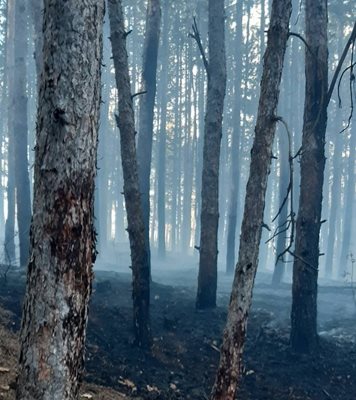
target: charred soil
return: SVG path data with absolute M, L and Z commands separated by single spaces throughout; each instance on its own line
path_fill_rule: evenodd
M 132 332 L 131 285 L 129 274 L 98 272 L 95 281 L 90 311 L 87 339 L 85 380 L 92 384 L 110 387 L 114 390 L 113 397 L 103 397 L 97 386 L 90 386 L 94 399 L 119 399 L 120 393 L 130 398 L 145 399 L 184 399 L 200 400 L 208 398 L 219 359 L 219 348 L 226 317 L 226 308 L 229 296 L 227 290 L 219 295 L 219 306 L 214 310 L 199 312 L 195 310 L 195 294 L 192 287 L 174 286 L 152 283 L 151 302 L 151 316 L 153 343 L 151 352 L 144 352 L 133 345 Z M 354 400 L 356 396 L 356 335 L 354 329 L 356 317 L 340 314 L 331 319 L 325 318 L 318 328 L 321 332 L 319 352 L 312 355 L 299 355 L 292 352 L 289 346 L 289 319 L 290 299 L 285 294 L 290 289 L 287 285 L 282 293 L 274 293 L 269 287 L 259 284 L 256 289 L 254 304 L 249 320 L 248 337 L 245 350 L 245 368 L 239 399 L 244 400 L 300 399 L 307 400 Z M 8 358 L 0 361 L 0 368 L 7 364 L 10 370 L 14 371 L 16 348 L 16 335 L 20 326 L 21 306 L 25 284 L 25 277 L 11 272 L 6 281 L 0 281 L 0 305 L 6 312 L 6 316 L 0 319 L 1 327 L 8 332 L 1 342 L 3 356 Z M 339 296 L 343 288 L 325 288 L 320 291 L 334 291 Z M 345 292 L 345 301 L 349 301 L 349 293 Z M 0 381 L 0 385 L 7 387 L 8 383 Z

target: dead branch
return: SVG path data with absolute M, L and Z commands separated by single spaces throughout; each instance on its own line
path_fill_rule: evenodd
M 132 101 L 135 97 L 146 94 L 148 92 L 146 91 L 141 91 L 136 93 L 135 93 L 131 95 L 131 96 Z
M 313 270 L 317 272 L 318 270 L 319 272 L 319 269 L 311 264 L 306 260 L 304 258 L 289 250 L 288 253 L 290 254 L 295 258 L 301 261 L 307 266 Z
M 355 64 L 353 61 L 354 49 L 354 45 L 353 43 L 352 50 L 351 66 L 350 71 L 349 89 L 350 97 L 350 113 L 348 119 L 348 121 L 346 127 L 339 133 L 342 133 L 350 127 L 353 116 L 354 108 L 353 89 L 353 85 L 355 80 L 355 76 L 353 70 L 353 68 Z
M 193 33 L 189 33 L 189 37 L 193 38 L 196 42 L 198 46 L 200 53 L 201 54 L 205 69 L 208 75 L 209 73 L 209 65 L 202 43 L 200 34 L 198 28 L 197 24 L 196 19 L 197 18 L 193 17 L 193 22 L 192 27 Z
M 356 38 L 356 20 L 351 34 L 346 44 L 334 74 L 327 94 L 326 101 L 326 107 L 327 107 L 329 103 L 334 89 L 339 75 L 343 64 L 348 52 L 351 45 L 354 45 Z
M 340 94 L 340 90 L 341 84 L 343 77 L 348 70 L 354 68 L 356 64 L 356 62 L 354 62 L 354 63 L 345 68 L 340 77 L 338 83 L 337 93 L 338 95 L 338 104 L 339 108 L 342 108 L 342 103 Z
M 312 55 L 314 57 L 316 57 L 314 53 L 312 51 L 309 45 L 302 35 L 294 32 L 289 32 L 289 37 L 296 37 L 300 39 L 304 44 L 308 50 Z
M 293 192 L 294 184 L 294 160 L 301 151 L 301 148 L 294 157 L 292 154 L 292 135 L 286 122 L 282 117 L 276 115 L 275 120 L 278 122 L 282 123 L 286 131 L 288 138 L 288 151 L 289 155 L 288 159 L 289 165 L 289 183 L 287 188 L 287 192 L 281 204 L 277 213 L 273 219 L 272 222 L 276 220 L 289 200 L 290 213 L 287 217 L 286 221 L 284 221 L 276 228 L 272 237 L 268 239 L 267 243 L 275 238 L 281 234 L 291 230 L 287 247 L 279 254 L 277 256 L 276 261 L 276 265 L 283 258 L 285 254 L 290 253 L 292 247 L 294 243 L 296 221 L 295 220 L 296 215 L 294 211 L 294 196 Z

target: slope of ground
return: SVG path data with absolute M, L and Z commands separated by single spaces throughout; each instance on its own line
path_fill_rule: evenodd
M 220 286 L 219 307 L 212 311 L 196 312 L 194 308 L 194 288 L 187 286 L 168 286 L 156 283 L 152 283 L 152 329 L 154 340 L 152 353 L 144 353 L 132 345 L 131 287 L 129 274 L 98 272 L 94 286 L 93 299 L 91 304 L 87 340 L 86 381 L 111 388 L 126 396 L 144 399 L 168 399 L 201 400 L 207 398 L 213 381 L 218 362 L 223 327 L 226 319 L 226 308 L 230 283 Z M 245 370 L 239 400 L 297 400 L 354 400 L 356 396 L 356 363 L 355 308 L 349 288 L 320 288 L 320 352 L 312 356 L 299 356 L 290 350 L 288 342 L 289 328 L 290 286 L 286 285 L 278 292 L 273 291 L 268 284 L 259 283 L 256 288 L 253 310 L 250 317 L 245 357 Z M 24 280 L 10 275 L 6 284 L 0 283 L 0 305 L 11 312 L 7 325 L 17 332 L 19 325 L 22 293 L 24 289 Z M 99 397 L 92 388 L 93 399 L 112 399 L 109 397 Z M 13 369 L 15 364 L 9 364 L 8 368 Z M 348 312 L 341 308 L 344 304 Z

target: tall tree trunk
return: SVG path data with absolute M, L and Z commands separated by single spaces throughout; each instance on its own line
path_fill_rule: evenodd
M 34 35 L 35 49 L 34 56 L 36 68 L 37 82 L 37 86 L 39 85 L 41 72 L 42 72 L 43 63 L 42 54 L 43 43 L 42 26 L 43 22 L 42 18 L 43 14 L 43 0 L 30 0 L 28 4 L 29 4 L 30 13 L 34 29 L 33 28 Z
M 227 243 L 226 264 L 226 273 L 232 275 L 234 270 L 235 264 L 236 231 L 237 227 L 238 196 L 240 185 L 240 169 L 241 165 L 240 160 L 241 154 L 239 150 L 241 130 L 241 101 L 242 95 L 241 91 L 242 69 L 242 59 L 241 55 L 242 51 L 242 43 L 243 39 L 242 32 L 243 0 L 238 0 L 236 9 L 237 13 L 237 29 L 235 43 L 236 48 L 235 57 L 235 73 L 234 80 L 235 88 L 234 97 L 233 128 L 231 149 L 231 187 L 229 207 Z
M 272 279 L 272 285 L 276 287 L 281 284 L 284 275 L 285 267 L 285 262 L 279 257 L 286 248 L 286 240 L 287 232 L 283 232 L 288 216 L 288 204 L 287 202 L 281 210 L 277 220 L 277 225 L 280 232 L 277 238 L 276 255 L 276 259 Z M 278 208 L 282 205 L 287 193 L 290 178 L 288 173 L 289 169 L 288 158 L 289 151 L 288 150 L 288 139 L 286 132 L 282 131 L 283 127 L 281 129 L 279 144 L 279 160 L 280 164 L 279 169 L 279 179 Z
M 321 223 L 322 196 L 325 160 L 324 152 L 325 134 L 327 119 L 328 65 L 327 32 L 327 0 L 306 0 L 305 16 L 306 30 L 305 36 L 308 47 L 305 51 L 305 73 L 306 79 L 301 166 L 301 178 L 299 206 L 296 229 L 296 236 L 295 253 L 293 269 L 293 296 L 291 316 L 291 345 L 294 350 L 302 352 L 310 352 L 316 349 L 318 343 L 317 328 L 317 286 L 319 255 L 319 235 Z
M 35 180 L 33 221 L 31 228 L 31 249 L 21 334 L 21 350 L 16 399 L 21 400 L 41 400 L 50 399 L 73 400 L 77 398 L 84 357 L 84 344 L 92 277 L 92 267 L 95 256 L 95 243 L 93 227 L 93 200 L 100 94 L 101 37 L 104 6 L 102 1 L 95 0 L 44 0 L 44 47 L 43 56 L 44 66 L 40 84 L 39 101 L 37 120 L 37 139 L 35 159 Z
M 12 2 L 7 2 L 7 36 L 6 40 L 7 44 L 6 49 L 7 93 L 7 102 L 8 106 L 7 113 L 8 149 L 7 172 L 8 176 L 7 183 L 7 218 L 5 224 L 5 231 L 4 250 L 6 263 L 10 265 L 15 261 L 15 178 L 14 143 L 13 121 L 14 117 L 14 94 L 13 90 L 14 84 L 14 70 L 13 66 L 14 62 L 14 45 L 15 9 L 15 4 Z
M 182 213 L 181 240 L 181 252 L 187 254 L 189 251 L 191 238 L 192 200 L 194 157 L 192 130 L 192 122 L 191 111 L 193 106 L 192 104 L 193 82 L 193 75 L 192 71 L 193 67 L 192 58 L 192 49 L 190 46 L 187 51 L 186 59 L 185 94 L 185 127 L 184 150 L 184 158 L 183 156 L 184 163 L 183 170 L 184 174 L 183 183 L 183 194 L 181 197 L 183 198 Z
M 351 248 L 352 226 L 355 220 L 354 218 L 355 210 L 354 211 L 356 175 L 355 173 L 356 135 L 356 117 L 353 115 L 352 124 L 352 130 L 350 140 L 349 156 L 347 170 L 348 179 L 346 188 L 344 209 L 343 218 L 344 222 L 343 226 L 341 250 L 338 273 L 340 277 L 344 276 L 349 271 L 351 263 L 350 259 L 349 259 Z M 349 266 L 346 264 L 349 263 Z
M 139 174 L 141 195 L 145 228 L 145 233 L 149 267 L 150 263 L 149 224 L 150 220 L 150 178 L 152 151 L 154 110 L 156 91 L 156 82 L 157 62 L 159 42 L 161 17 L 160 0 L 148 0 L 146 20 L 146 28 L 143 57 L 142 88 L 146 93 L 140 97 L 139 121 L 137 152 L 139 167 Z
M 337 270 L 333 268 L 336 245 L 336 238 L 337 216 L 339 210 L 338 203 L 340 200 L 340 194 L 342 190 L 341 182 L 342 160 L 342 135 L 338 134 L 337 130 L 339 130 L 341 125 L 340 113 L 338 111 L 335 120 L 335 129 L 330 130 L 331 135 L 333 135 L 334 148 L 333 159 L 333 176 L 330 188 L 330 196 L 331 196 L 329 209 L 328 228 L 327 245 L 325 267 L 325 276 L 328 278 L 332 278 L 333 272 Z M 347 221 L 351 221 L 350 217 L 347 215 Z
M 205 120 L 203 156 L 202 186 L 201 197 L 202 201 L 201 214 L 201 231 L 199 251 L 200 251 L 198 285 L 196 304 L 197 309 L 216 307 L 217 269 L 218 245 L 217 241 L 218 233 L 219 206 L 218 202 L 219 186 L 219 168 L 220 148 L 222 132 L 222 123 L 224 102 L 226 87 L 226 66 L 225 43 L 225 21 L 224 0 L 209 0 L 209 63 L 207 67 L 208 80 L 207 101 Z
M 164 258 L 166 253 L 166 240 L 165 242 L 166 231 L 165 227 L 166 223 L 166 214 L 165 210 L 166 206 L 166 140 L 167 118 L 167 97 L 169 50 L 169 1 L 165 1 L 163 9 L 163 25 L 162 56 L 161 97 L 160 101 L 161 107 L 161 119 L 159 139 L 158 162 L 157 168 L 158 178 L 158 194 L 157 205 L 158 227 L 158 255 L 160 258 Z
M 31 220 L 31 205 L 30 186 L 28 166 L 28 134 L 27 111 L 27 95 L 26 88 L 27 82 L 26 78 L 27 34 L 27 18 L 25 5 L 22 0 L 15 0 L 15 23 L 14 46 L 14 95 L 13 122 L 14 144 L 15 172 L 17 219 L 19 235 L 20 255 L 20 265 L 23 266 L 27 265 L 29 253 L 29 232 Z
M 289 32 L 289 23 L 291 12 L 291 0 L 273 0 L 267 47 L 265 53 L 260 95 L 254 141 L 251 153 L 250 175 L 247 183 L 244 214 L 242 225 L 238 262 L 236 268 L 227 321 L 224 333 L 220 356 L 220 361 L 215 382 L 211 396 L 211 400 L 234 400 L 242 368 L 242 356 L 246 332 L 248 315 L 251 304 L 254 281 L 257 269 L 259 249 L 262 227 L 268 176 L 271 162 L 273 141 L 276 127 L 276 113 L 284 58 Z
M 128 58 L 126 48 L 126 33 L 124 27 L 124 20 L 121 0 L 108 0 L 111 33 L 110 35 L 112 46 L 116 82 L 119 96 L 119 114 L 116 119 L 120 130 L 121 156 L 124 179 L 124 194 L 127 214 L 128 230 L 130 242 L 133 278 L 134 328 L 136 344 L 143 347 L 149 347 L 151 342 L 150 331 L 149 306 L 150 300 L 148 257 L 145 239 L 144 225 L 139 184 L 135 137 L 135 123 L 133 106 L 130 85 Z
M 112 63 L 110 59 L 110 51 L 104 45 L 103 54 L 102 85 L 102 97 L 103 101 L 100 108 L 100 126 L 98 147 L 97 168 L 98 168 L 95 186 L 95 226 L 97 234 L 97 250 L 100 256 L 105 254 L 108 242 L 108 209 L 109 205 L 108 198 L 108 165 L 110 162 L 108 155 L 108 147 L 107 143 L 111 133 L 111 125 L 109 121 L 110 90 L 111 88 L 111 67 Z M 109 24 L 105 21 L 103 29 L 104 41 L 109 35 Z M 121 187 L 119 191 L 121 192 Z

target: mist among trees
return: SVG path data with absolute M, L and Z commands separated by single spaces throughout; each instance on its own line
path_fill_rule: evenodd
M 0 0 L 0 398 L 23 400 L 124 399 L 322 399 L 347 400 L 356 399 L 356 240 L 355 210 L 356 204 L 356 5 L 350 0 L 141 0 L 134 2 L 123 0 Z

